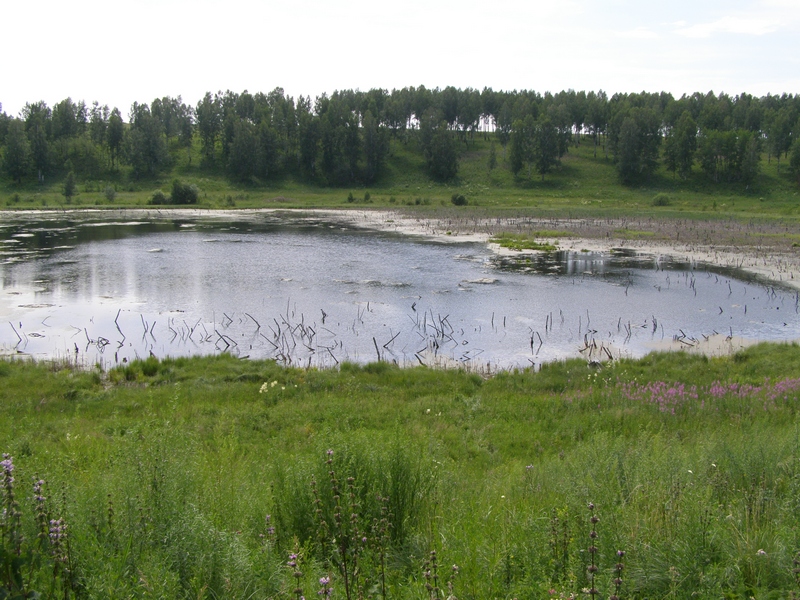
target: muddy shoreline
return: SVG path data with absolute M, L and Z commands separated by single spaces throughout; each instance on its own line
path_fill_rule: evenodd
M 261 215 L 291 214 L 293 219 L 306 219 L 310 222 L 335 222 L 347 227 L 393 233 L 445 243 L 482 243 L 498 254 L 520 254 L 489 242 L 492 236 L 500 233 L 525 234 L 545 232 L 541 239 L 566 251 L 602 253 L 623 249 L 656 257 L 738 269 L 755 276 L 765 285 L 782 285 L 800 291 L 800 230 L 777 222 L 746 223 L 730 220 L 699 221 L 641 218 L 538 218 L 522 216 L 496 217 L 480 216 L 466 212 L 426 215 L 400 210 L 273 209 L 236 210 L 180 209 L 130 209 L 73 211 L 67 215 L 60 211 L 0 212 L 0 222 L 7 224 L 17 219 L 26 220 L 37 217 L 56 220 L 73 214 L 76 219 L 109 218 L 122 220 L 199 218 L 208 219 L 257 219 Z M 653 351 L 682 350 L 715 356 L 730 355 L 758 341 L 729 336 L 717 335 L 687 345 L 685 341 L 667 340 L 653 344 Z

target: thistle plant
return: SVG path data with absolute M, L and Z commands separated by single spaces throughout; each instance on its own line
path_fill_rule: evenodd
M 620 594 L 622 583 L 622 573 L 624 566 L 623 559 L 626 553 L 622 550 L 618 550 L 617 555 L 618 561 L 615 566 L 615 576 L 613 580 L 614 588 L 614 593 L 610 596 L 609 600 L 620 600 Z
M 552 583 L 558 583 L 568 574 L 569 552 L 569 538 L 568 515 L 567 511 L 562 511 L 560 519 L 559 517 L 559 511 L 554 508 L 551 515 L 550 546 L 553 568 Z
M 46 548 L 49 537 L 49 512 L 46 505 L 46 499 L 44 492 L 45 480 L 34 477 L 33 491 L 34 493 L 34 510 L 37 529 L 37 538 L 42 549 Z
M 297 600 L 304 600 L 301 584 L 301 579 L 303 575 L 299 567 L 300 555 L 298 545 L 296 542 L 294 551 L 289 554 L 289 559 L 287 562 L 287 566 L 290 570 L 295 583 L 292 592 L 296 599 Z
M 360 507 L 358 503 L 354 477 L 347 478 L 347 502 L 342 502 L 342 489 L 333 466 L 334 451 L 330 448 L 326 453 L 325 463 L 328 469 L 330 488 L 333 500 L 333 520 L 332 528 L 328 525 L 316 481 L 312 478 L 312 492 L 314 499 L 315 511 L 318 521 L 318 534 L 321 549 L 325 555 L 331 540 L 333 547 L 333 561 L 341 574 L 345 597 L 349 600 L 358 592 L 359 596 L 364 592 L 359 587 L 359 557 L 369 541 L 360 528 Z
M 447 583 L 448 593 L 447 600 L 458 600 L 454 592 L 454 582 L 456 578 L 459 573 L 459 567 L 455 564 L 453 564 Z
M 373 520 L 371 536 L 373 551 L 377 558 L 380 578 L 380 592 L 382 598 L 386 599 L 386 554 L 389 542 L 391 525 L 388 496 L 383 496 L 378 493 L 378 499 L 381 503 L 381 518 Z
M 318 542 L 323 555 L 327 556 L 329 533 L 330 533 L 328 524 L 324 514 L 323 505 L 319 492 L 316 480 L 312 475 L 311 484 L 315 517 L 317 520 L 317 532 Z
M 438 570 L 437 554 L 435 550 L 431 550 L 431 551 L 423 566 L 423 574 L 425 581 L 425 588 L 428 593 L 431 600 L 438 600 L 440 597 Z
M 597 553 L 596 541 L 598 537 L 596 529 L 596 525 L 599 521 L 599 517 L 595 514 L 595 505 L 589 502 L 588 506 L 590 513 L 591 530 L 589 535 L 590 539 L 590 545 L 588 549 L 590 560 L 590 564 L 588 568 L 589 578 L 589 594 L 593 600 L 599 593 L 595 584 L 596 573 L 598 572 L 598 567 L 596 563 Z
M 276 540 L 276 530 L 272 523 L 272 519 L 270 514 L 265 514 L 265 534 L 261 534 L 261 536 L 268 548 L 273 548 Z
M 330 586 L 331 581 L 329 576 L 324 576 L 318 580 L 321 587 L 317 593 L 320 597 L 325 598 L 330 597 L 332 592 L 331 584 Z
M 12 457 L 4 452 L 3 459 L 0 463 L 0 472 L 2 476 L 2 514 L 0 514 L 0 526 L 2 530 L 2 545 L 6 548 L 10 549 L 13 554 L 20 557 L 22 543 L 21 522 L 21 513 L 15 497 L 14 488 L 15 479 L 13 473 L 15 469 Z

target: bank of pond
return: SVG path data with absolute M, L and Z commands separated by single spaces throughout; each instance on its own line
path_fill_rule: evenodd
M 114 368 L 77 368 L 69 361 L 0 360 L 0 448 L 3 452 L 1 590 L 11 597 L 40 592 L 44 597 L 293 598 L 319 596 L 339 598 L 518 598 L 789 597 L 798 587 L 800 452 L 797 406 L 800 395 L 800 346 L 789 344 L 759 344 L 724 359 L 669 352 L 596 364 L 583 359 L 550 362 L 537 369 L 510 369 L 486 377 L 466 369 L 400 368 L 386 361 L 364 364 L 344 362 L 330 369 L 284 367 L 273 360 L 245 360 L 229 355 L 133 360 Z

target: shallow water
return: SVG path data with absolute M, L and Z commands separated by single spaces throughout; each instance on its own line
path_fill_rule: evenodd
M 158 357 L 222 352 L 301 365 L 332 366 L 344 360 L 371 361 L 377 358 L 411 364 L 457 361 L 481 368 L 525 367 L 566 356 L 642 356 L 654 342 L 678 338 L 688 343 L 716 333 L 762 340 L 786 340 L 800 337 L 797 294 L 737 272 L 623 252 L 604 254 L 564 252 L 531 256 L 498 257 L 482 245 L 422 241 L 393 234 L 361 231 L 309 215 L 245 214 L 232 218 L 194 213 L 178 219 L 137 212 L 135 218 L 106 215 L 16 215 L 0 224 L 0 313 L 8 323 L 0 328 L 0 351 L 112 364 L 153 354 Z

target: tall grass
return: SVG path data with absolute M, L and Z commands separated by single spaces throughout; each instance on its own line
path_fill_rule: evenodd
M 240 361 L 226 356 L 133 363 L 124 371 L 79 371 L 45 364 L 0 361 L 0 445 L 13 463 L 13 499 L 4 486 L 1 588 L 11 590 L 15 571 L 21 589 L 55 597 L 282 598 L 305 596 L 400 598 L 585 597 L 595 588 L 595 597 L 648 598 L 786 597 L 800 591 L 793 571 L 800 544 L 800 414 L 800 347 L 762 344 L 728 359 L 660 354 L 595 370 L 578 360 L 548 365 L 539 372 L 504 372 L 487 380 L 464 372 L 349 365 L 337 371 L 283 369 L 272 363 Z M 66 526 L 62 548 L 40 536 L 43 513 Z

